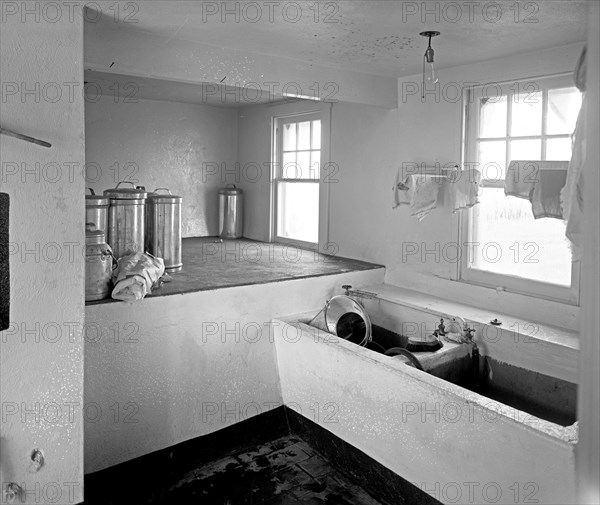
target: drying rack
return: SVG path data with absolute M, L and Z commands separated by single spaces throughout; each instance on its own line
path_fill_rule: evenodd
M 410 170 L 405 170 L 404 167 L 398 169 L 396 173 L 396 179 L 392 191 L 393 189 L 396 204 L 392 208 L 398 207 L 398 191 L 406 191 L 409 189 L 404 183 L 405 177 L 412 175 L 425 175 L 436 179 L 455 180 L 457 175 L 460 170 L 458 164 L 448 167 L 449 166 L 443 167 L 439 165 L 429 166 L 423 164 L 416 166 Z

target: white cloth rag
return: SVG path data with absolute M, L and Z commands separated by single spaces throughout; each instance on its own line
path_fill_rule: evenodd
M 505 195 L 528 199 L 532 205 L 532 212 L 535 218 L 551 217 L 561 219 L 563 215 L 560 200 L 560 194 L 566 180 L 568 162 L 561 161 L 512 160 L 506 172 L 505 185 Z
M 437 206 L 437 201 L 440 188 L 443 177 L 436 175 L 407 175 L 403 180 L 396 184 L 395 191 L 395 207 L 402 205 L 409 205 L 411 210 L 411 215 L 416 217 L 419 221 L 423 219 L 433 211 Z
M 114 287 L 111 296 L 115 299 L 126 301 L 134 301 L 144 298 L 147 294 L 151 293 L 152 287 L 164 273 L 165 269 L 163 259 L 155 257 L 147 253 L 136 252 L 119 258 L 117 268 L 113 273 L 113 279 Z
M 448 179 L 449 185 L 449 194 L 450 204 L 454 214 L 462 209 L 469 208 L 479 203 L 478 196 L 481 179 L 481 173 L 475 169 L 458 171 L 452 179 Z
M 583 189 L 584 177 L 583 171 L 585 163 L 586 142 L 584 133 L 586 120 L 585 113 L 587 102 L 586 94 L 584 94 L 582 105 L 577 121 L 572 143 L 572 157 L 570 161 L 567 176 L 566 183 L 561 193 L 561 200 L 563 211 L 563 218 L 567 222 L 566 235 L 573 245 L 575 249 L 573 251 L 575 259 L 579 259 L 583 242 Z

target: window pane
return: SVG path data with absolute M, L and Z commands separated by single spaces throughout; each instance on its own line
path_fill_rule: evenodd
M 296 161 L 296 152 L 285 153 L 284 151 L 282 161 L 283 159 L 283 165 L 281 173 L 281 178 L 297 178 L 300 173 Z
M 313 178 L 310 169 L 310 152 L 309 151 L 305 152 L 298 152 L 297 156 L 297 160 L 299 168 L 298 178 L 307 179 Z
M 578 89 L 574 87 L 568 88 L 548 90 L 547 130 L 547 134 L 572 134 L 575 128 L 577 117 L 581 106 L 582 96 Z
M 502 188 L 482 188 L 480 203 L 473 208 L 473 235 L 470 239 L 469 261 L 472 268 L 566 286 L 571 285 L 571 253 L 565 234 L 565 226 L 563 220 L 548 218 L 534 219 L 531 209 L 531 204 L 528 200 L 505 196 Z
M 548 139 L 546 146 L 546 160 L 553 160 L 570 161 L 571 157 L 572 147 L 572 142 L 570 138 L 557 138 L 553 139 Z
M 321 120 L 317 120 L 312 122 L 312 128 L 313 126 L 312 135 L 312 149 L 320 149 L 321 147 Z
M 511 103 L 512 109 L 511 132 L 511 136 L 517 136 L 540 135 L 542 131 L 542 92 L 528 93 L 525 92 L 518 95 L 513 95 Z
M 278 187 L 277 232 L 278 236 L 294 240 L 299 240 L 314 243 L 318 242 L 319 182 L 311 183 L 295 183 L 279 182 Z
M 298 145 L 297 149 L 299 150 L 310 149 L 310 142 L 311 138 L 310 133 L 310 121 L 305 121 L 307 122 L 302 122 L 298 123 Z
M 316 179 L 320 179 L 320 151 L 312 151 L 311 154 L 311 176 Z
M 494 180 L 504 180 L 506 165 L 506 141 L 480 141 L 478 151 L 479 167 L 480 167 L 483 179 Z
M 538 140 L 519 140 L 510 142 L 510 160 L 541 160 L 541 140 L 537 139 Z
M 285 151 L 296 150 L 296 123 L 291 123 L 283 125 L 283 150 Z
M 482 98 L 480 104 L 480 128 L 479 137 L 506 137 L 507 105 L 507 96 L 500 96 L 491 100 L 488 98 Z

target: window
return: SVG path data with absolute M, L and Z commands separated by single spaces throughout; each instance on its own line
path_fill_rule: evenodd
M 582 99 L 581 94 L 573 84 L 571 76 L 565 76 L 486 86 L 470 89 L 466 95 L 465 161 L 481 171 L 482 179 L 479 203 L 466 213 L 461 223 L 463 240 L 468 242 L 461 266 L 461 278 L 466 281 L 496 287 L 501 286 L 507 290 L 574 303 L 578 303 L 579 262 L 573 261 L 569 242 L 565 235 L 565 222 L 555 218 L 534 219 L 529 200 L 504 195 L 504 180 L 507 167 L 511 160 L 537 160 L 568 161 L 571 157 L 571 141 Z
M 321 124 L 320 113 L 312 113 L 292 117 L 276 118 L 275 126 L 274 200 L 273 204 L 274 226 L 274 237 L 276 241 L 297 243 L 301 245 L 317 245 L 319 240 L 319 203 L 321 152 Z

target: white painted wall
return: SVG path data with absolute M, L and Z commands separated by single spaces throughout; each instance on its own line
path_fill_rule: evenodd
M 586 162 L 584 171 L 585 189 L 584 199 L 586 215 L 583 270 L 586 274 L 583 280 L 583 293 L 582 314 L 580 330 L 581 350 L 579 363 L 580 383 L 578 400 L 580 427 L 580 442 L 577 448 L 577 466 L 580 503 L 590 505 L 600 502 L 600 394 L 598 386 L 600 382 L 600 341 L 598 337 L 598 329 L 600 325 L 600 315 L 598 309 L 600 302 L 600 182 L 599 174 L 600 158 L 598 139 L 600 131 L 600 95 L 599 91 L 600 75 L 599 61 L 600 55 L 600 30 L 598 23 L 600 16 L 600 5 L 596 3 L 590 6 L 588 28 L 587 83 L 587 98 L 589 102 L 586 136 L 587 140 L 586 153 Z
M 9 193 L 11 200 L 10 219 L 11 327 L 0 335 L 0 400 L 2 407 L 2 421 L 0 425 L 0 482 L 17 482 L 27 495 L 17 497 L 16 503 L 79 503 L 83 497 L 83 349 L 82 330 L 84 314 L 84 213 L 84 177 L 83 29 L 81 13 L 75 10 L 70 20 L 66 9 L 51 23 L 46 17 L 29 14 L 22 22 L 21 9 L 36 10 L 35 2 L 12 5 L 19 11 L 3 19 L 0 32 L 0 59 L 2 63 L 2 100 L 0 120 L 3 127 L 48 141 L 53 145 L 48 149 L 4 136 L 0 136 L 1 191 Z M 29 473 L 29 454 L 34 447 L 43 450 L 45 463 L 38 473 Z
M 108 188 L 115 187 L 120 180 L 127 180 L 143 186 L 150 191 L 160 187 L 168 187 L 172 193 L 183 197 L 182 206 L 182 233 L 184 237 L 218 235 L 218 189 L 229 183 L 235 183 L 237 147 L 237 114 L 235 110 L 208 106 L 138 99 L 135 95 L 128 99 L 111 96 L 94 96 L 90 88 L 86 105 L 86 140 L 87 186 L 93 188 L 98 195 Z
M 382 282 L 384 269 L 265 284 L 239 287 L 147 299 L 132 304 L 118 303 L 87 306 L 85 312 L 87 333 L 85 353 L 85 401 L 87 405 L 85 439 L 85 472 L 90 473 L 122 462 L 217 430 L 280 405 L 282 401 L 270 324 L 273 316 L 305 311 L 318 312 L 327 298 L 339 292 L 341 284 L 363 285 Z
M 394 358 L 374 354 L 370 351 L 334 337 L 300 330 L 301 338 L 292 343 L 286 336 L 285 325 L 274 326 L 276 351 L 284 403 L 365 453 L 443 503 L 525 503 L 529 500 L 536 503 L 576 503 L 574 453 L 571 428 L 558 427 L 492 401 L 400 363 Z
M 452 281 L 456 276 L 456 262 L 435 254 L 402 256 L 402 244 L 409 242 L 416 243 L 420 251 L 431 250 L 457 240 L 458 217 L 444 204 L 421 222 L 410 216 L 407 208 L 392 209 L 392 189 L 398 167 L 404 162 L 441 163 L 460 162 L 461 142 L 461 100 L 454 101 L 455 83 L 478 82 L 483 83 L 509 80 L 572 71 L 581 50 L 581 43 L 558 48 L 439 71 L 441 97 L 429 96 L 423 104 L 419 92 L 407 96 L 407 85 L 420 85 L 421 76 L 409 77 L 399 82 L 399 108 L 391 110 L 350 103 L 334 103 L 331 124 L 331 161 L 339 166 L 337 181 L 329 185 L 329 240 L 339 245 L 339 254 L 386 265 L 386 282 L 459 301 L 509 313 L 525 318 L 536 318 L 555 325 L 573 329 L 577 327 L 577 308 L 489 289 L 460 285 Z M 266 118 L 270 115 L 279 115 L 279 105 L 244 108 L 240 120 L 238 158 L 240 162 L 269 160 L 270 138 Z M 257 183 L 248 184 L 246 190 L 246 211 L 253 224 L 247 228 L 249 237 L 264 239 L 267 235 L 268 217 L 268 179 Z

